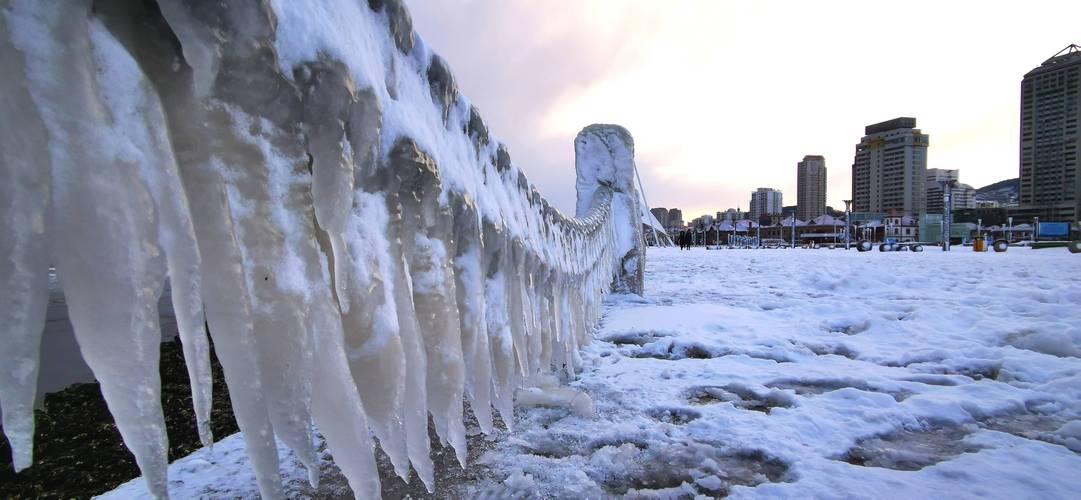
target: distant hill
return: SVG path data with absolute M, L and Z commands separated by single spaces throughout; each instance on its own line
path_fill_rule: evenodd
M 997 182 L 977 189 L 975 193 L 975 197 L 977 201 L 995 201 L 1004 204 L 1017 203 L 1019 196 L 1019 178 L 1013 178 Z

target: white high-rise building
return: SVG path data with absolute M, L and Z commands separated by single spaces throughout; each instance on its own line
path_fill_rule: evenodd
M 729 208 L 723 212 L 718 212 L 717 218 L 720 220 L 737 221 L 743 219 L 744 213 L 738 208 Z
M 906 215 L 915 215 L 926 211 L 925 182 L 929 136 L 916 128 L 916 118 L 902 117 L 865 127 L 865 135 L 857 146 L 852 169 L 852 188 L 853 212 L 894 212 Z
M 782 214 L 783 205 L 782 192 L 771 188 L 759 188 L 753 192 L 752 191 L 749 211 L 751 220 L 757 221 L 760 217 L 767 215 Z

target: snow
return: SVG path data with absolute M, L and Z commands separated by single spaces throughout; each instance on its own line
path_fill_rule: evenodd
M 258 481 L 250 465 L 250 460 L 243 437 L 239 432 L 217 442 L 212 450 L 205 448 L 173 462 L 169 468 L 169 491 L 171 496 L 177 498 L 205 498 L 209 497 L 226 498 L 255 497 L 259 491 Z M 288 484 L 307 483 L 307 474 L 304 466 L 287 446 L 278 440 L 275 451 L 281 458 L 281 477 Z M 151 498 L 142 479 L 137 478 L 97 497 L 103 499 L 120 499 Z
M 599 497 L 624 494 L 639 498 L 730 494 L 735 497 L 976 498 L 1074 498 L 1076 474 L 1081 464 L 1081 358 L 1018 347 L 1013 339 L 1061 331 L 1059 353 L 1081 346 L 1076 305 L 1081 296 L 1081 279 L 1076 275 L 1077 257 L 1059 249 L 1014 249 L 1004 254 L 964 252 L 874 253 L 821 249 L 690 251 L 651 248 L 646 276 L 647 296 L 612 295 L 605 301 L 603 320 L 581 355 L 582 372 L 570 386 L 554 387 L 549 378 L 518 392 L 514 430 L 495 433 L 495 446 L 469 467 L 483 467 L 485 479 L 463 486 L 473 497 Z M 170 491 L 179 496 L 253 496 L 257 490 L 239 453 L 239 434 L 171 465 Z M 303 480 L 302 466 L 283 447 L 283 475 L 291 485 Z M 110 493 L 107 498 L 145 497 L 145 485 L 136 479 Z
M 582 350 L 583 372 L 571 386 L 592 396 L 597 416 L 589 419 L 568 410 L 532 409 L 520 412 L 513 437 L 484 455 L 479 464 L 490 469 L 491 480 L 473 486 L 478 494 L 506 492 L 505 487 L 525 488 L 526 496 L 559 497 L 632 493 L 642 497 L 688 494 L 785 497 L 1075 497 L 1074 478 L 1081 466 L 1077 448 L 1081 426 L 1081 359 L 1070 354 L 1081 345 L 1080 279 L 1074 271 L 1081 263 L 1065 251 L 1016 249 L 1004 254 L 963 252 L 862 253 L 833 250 L 703 250 L 651 249 L 646 274 L 647 297 L 613 296 L 606 302 L 599 340 Z M 844 461 L 861 453 L 873 458 L 863 466 Z

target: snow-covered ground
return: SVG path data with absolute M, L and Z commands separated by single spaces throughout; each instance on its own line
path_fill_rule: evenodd
M 590 497 L 644 488 L 678 494 L 803 497 L 1075 497 L 1081 467 L 1081 375 L 1081 259 L 1061 249 L 978 254 L 958 248 L 953 252 L 889 253 L 830 250 L 650 250 L 645 301 L 610 301 L 598 340 L 584 352 L 586 369 L 576 384 L 593 396 L 598 415 L 590 420 L 560 410 L 525 411 L 516 433 L 483 458 L 495 477 L 508 479 L 492 488 L 518 488 L 541 496 Z
M 955 252 L 889 253 L 830 250 L 703 250 L 649 249 L 645 297 L 611 296 L 597 340 L 583 351 L 584 370 L 573 385 L 593 396 L 597 415 L 584 418 L 562 408 L 520 409 L 514 432 L 493 436 L 475 466 L 490 479 L 465 486 L 472 495 L 591 498 L 622 494 L 647 497 L 715 496 L 924 498 L 928 497 L 1077 498 L 1081 461 L 1081 259 L 1061 249 L 1012 249 L 1002 255 L 955 248 Z M 217 459 L 201 453 L 174 463 L 170 470 L 170 491 L 180 497 L 209 492 L 248 497 L 257 491 L 239 448 L 220 443 Z M 129 498 L 144 488 L 138 479 L 113 493 Z M 287 477 L 304 477 L 295 461 L 285 459 Z

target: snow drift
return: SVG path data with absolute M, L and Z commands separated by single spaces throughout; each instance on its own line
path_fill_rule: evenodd
M 167 497 L 165 433 L 159 397 L 157 300 L 165 280 L 170 279 L 202 441 L 210 446 L 210 338 L 222 363 L 236 417 L 264 498 L 281 497 L 276 438 L 293 450 L 318 482 L 312 423 L 317 425 L 358 497 L 375 497 L 380 491 L 373 456 L 373 433 L 403 479 L 413 470 L 430 491 L 434 486 L 427 429 L 430 416 L 442 446 L 452 446 L 464 466 L 463 401 L 468 401 L 483 431 L 492 430 L 494 407 L 509 428 L 516 388 L 551 387 L 551 373 L 574 374 L 579 350 L 597 321 L 601 297 L 611 289 L 641 293 L 644 254 L 630 134 L 618 126 L 592 125 L 576 138 L 578 201 L 575 219 L 564 216 L 543 199 L 457 88 L 449 68 L 412 30 L 410 16 L 400 1 L 332 2 L 66 1 L 3 0 L 0 18 L 1 161 L 0 166 L 0 306 L 5 347 L 0 354 L 0 403 L 17 470 L 32 464 L 33 401 L 50 263 L 60 276 L 78 344 L 153 495 Z

